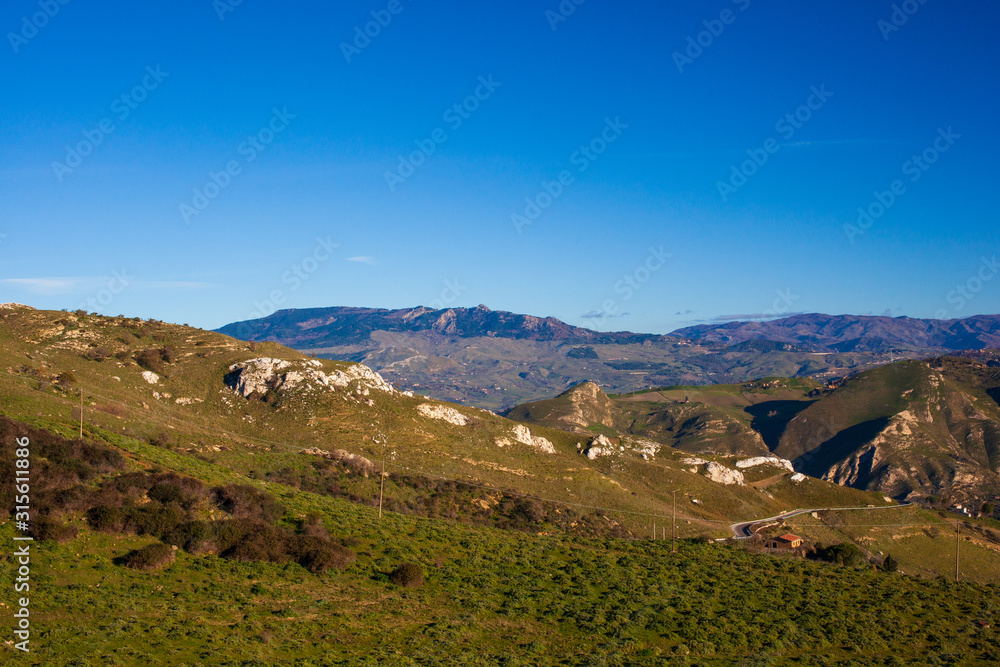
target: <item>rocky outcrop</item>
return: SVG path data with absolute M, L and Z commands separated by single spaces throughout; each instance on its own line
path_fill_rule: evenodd
M 715 462 L 708 462 L 705 467 L 705 475 L 712 481 L 726 485 L 745 485 L 745 479 L 741 472 L 734 470 Z
M 161 378 L 155 373 L 147 370 L 141 373 L 142 378 L 149 384 L 157 384 Z
M 248 398 L 253 395 L 263 395 L 272 390 L 285 390 L 300 388 L 304 391 L 343 389 L 356 382 L 357 393 L 367 396 L 371 390 L 394 394 L 398 392 L 379 375 L 367 367 L 359 364 L 352 365 L 343 370 L 337 369 L 325 374 L 321 362 L 315 359 L 291 361 L 266 357 L 262 357 L 232 364 L 225 378 L 226 384 L 236 392 Z
M 555 454 L 556 452 L 554 445 L 544 437 L 537 436 L 533 436 L 527 426 L 520 424 L 516 424 L 512 430 L 512 436 L 515 441 L 532 447 L 546 454 Z
M 599 434 L 589 442 L 583 453 L 589 460 L 594 460 L 602 456 L 607 456 L 619 453 L 619 449 L 603 434 Z
M 754 457 L 737 461 L 735 465 L 737 469 L 743 469 L 765 465 L 769 465 L 774 467 L 783 468 L 790 472 L 794 472 L 794 468 L 792 462 L 786 459 L 775 457 Z
M 417 406 L 418 413 L 425 417 L 435 419 L 442 420 L 457 426 L 464 426 L 468 425 L 469 421 L 467 417 L 457 410 L 446 406 L 426 403 Z

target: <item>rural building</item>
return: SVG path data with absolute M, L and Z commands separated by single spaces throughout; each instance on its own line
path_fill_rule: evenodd
M 788 533 L 768 540 L 766 545 L 768 548 L 783 549 L 796 549 L 802 546 L 803 539 L 793 534 Z

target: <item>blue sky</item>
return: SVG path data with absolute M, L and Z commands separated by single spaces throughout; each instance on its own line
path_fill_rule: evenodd
M 735 317 L 814 312 L 953 317 L 1000 312 L 995 200 L 998 147 L 999 4 L 930 1 L 894 3 L 731 0 L 691 3 L 377 1 L 315 4 L 220 0 L 147 3 L 13 0 L 0 9 L 0 81 L 0 301 L 150 317 L 211 328 L 285 307 L 344 305 L 387 307 L 478 305 L 563 319 L 582 326 L 652 332 Z

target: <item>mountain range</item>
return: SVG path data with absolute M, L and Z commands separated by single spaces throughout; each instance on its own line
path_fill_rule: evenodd
M 718 384 L 743 382 L 766 376 L 809 377 L 825 382 L 902 358 L 916 359 L 952 351 L 1000 346 L 1000 316 L 981 316 L 949 321 L 841 315 L 798 315 L 768 322 L 734 322 L 687 327 L 667 335 L 596 331 L 567 324 L 560 320 L 492 310 L 482 305 L 475 308 L 428 309 L 424 307 L 394 310 L 340 307 L 282 310 L 260 319 L 231 323 L 217 331 L 247 341 L 275 341 L 316 357 L 357 361 L 375 369 L 395 385 L 446 400 L 502 411 L 524 402 L 552 396 L 583 380 L 592 380 L 610 392 L 621 393 L 674 384 Z

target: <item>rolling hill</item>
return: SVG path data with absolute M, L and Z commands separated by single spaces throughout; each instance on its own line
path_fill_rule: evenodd
M 693 455 L 641 435 L 614 435 L 618 410 L 676 401 L 681 393 L 713 410 L 739 410 L 739 401 L 790 400 L 818 389 L 807 381 L 742 387 L 683 387 L 637 396 L 607 396 L 585 384 L 560 402 L 578 404 L 580 415 L 551 428 L 398 390 L 364 365 L 313 358 L 275 343 L 242 342 L 216 333 L 151 320 L 0 306 L 0 439 L 27 441 L 32 463 L 31 654 L 16 656 L 22 664 L 217 664 L 221 665 L 434 664 L 639 664 L 676 658 L 713 665 L 760 659 L 776 664 L 849 659 L 860 651 L 880 661 L 936 656 L 986 662 L 1000 658 L 989 628 L 997 622 L 996 524 L 985 519 L 962 523 L 963 584 L 937 581 L 955 562 L 939 545 L 953 543 L 954 519 L 918 506 L 901 507 L 881 495 L 758 465 L 737 468 L 735 456 Z M 808 514 L 786 525 L 815 542 L 855 544 L 859 558 L 845 566 L 769 556 L 708 541 L 730 535 L 729 524 L 799 507 L 862 507 Z M 12 511 L 15 447 L 2 448 L 0 500 Z M 890 550 L 905 575 L 878 570 Z M 8 542 L 22 531 L 6 515 L 0 533 Z M 0 575 L 13 579 L 16 558 L 0 556 Z M 665 531 L 675 510 L 678 545 L 674 553 Z M 568 415 L 556 403 L 544 419 Z M 15 652 L 11 641 L 0 648 L 6 662 Z

